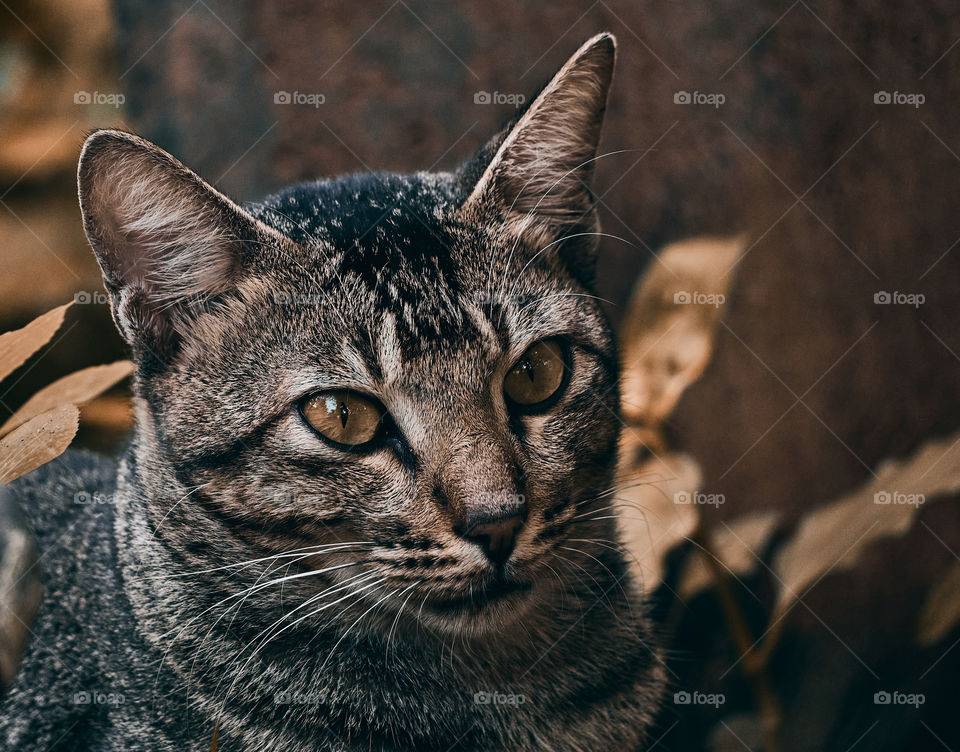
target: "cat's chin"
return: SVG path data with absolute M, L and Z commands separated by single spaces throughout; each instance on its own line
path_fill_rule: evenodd
M 444 631 L 483 633 L 500 630 L 509 626 L 529 611 L 536 599 L 533 582 L 514 580 L 495 580 L 480 589 L 476 587 L 466 592 L 445 594 L 432 597 L 424 601 L 423 608 L 418 615 L 418 619 L 427 620 Z

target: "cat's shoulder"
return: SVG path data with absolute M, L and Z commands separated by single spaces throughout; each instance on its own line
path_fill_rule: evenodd
M 112 504 L 116 486 L 117 463 L 113 459 L 83 451 L 70 451 L 13 482 L 8 487 L 41 545 L 47 539 L 61 535 L 84 518 L 89 518 L 91 509 Z

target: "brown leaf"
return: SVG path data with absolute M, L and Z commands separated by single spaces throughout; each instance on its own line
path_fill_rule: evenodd
M 65 404 L 83 405 L 131 374 L 134 367 L 130 361 L 123 360 L 111 364 L 90 367 L 70 374 L 52 383 L 35 394 L 0 427 L 0 436 L 18 427 L 30 419 L 43 412 Z
M 760 563 L 760 554 L 769 541 L 779 522 L 779 513 L 775 510 L 743 515 L 727 523 L 722 521 L 719 527 L 711 531 L 710 548 L 724 569 L 738 577 L 752 573 Z M 684 571 L 678 586 L 678 593 L 684 598 L 690 598 L 712 583 L 713 578 L 702 551 L 692 556 Z
M 911 526 L 919 506 L 943 495 L 960 490 L 960 433 L 942 440 L 928 442 L 906 461 L 886 461 L 878 469 L 874 480 L 848 496 L 812 512 L 799 526 L 794 537 L 778 552 L 774 562 L 774 569 L 782 584 L 774 616 L 780 615 L 810 587 L 829 572 L 852 567 L 869 544 L 885 536 L 903 535 Z
M 0 382 L 19 367 L 33 354 L 47 343 L 62 324 L 66 310 L 73 303 L 67 303 L 44 314 L 34 320 L 23 328 L 0 335 Z
M 657 426 L 670 415 L 684 391 L 700 377 L 711 357 L 715 333 L 724 311 L 724 303 L 731 287 L 734 268 L 745 247 L 745 237 L 729 238 L 697 238 L 674 243 L 663 249 L 637 283 L 626 311 L 621 332 L 622 370 L 622 412 L 628 422 Z
M 671 549 L 688 538 L 697 527 L 699 516 L 694 505 L 685 501 L 700 488 L 700 469 L 696 462 L 686 454 L 664 453 L 647 460 L 619 480 L 615 504 L 621 538 L 628 552 L 628 561 L 634 569 L 639 584 L 649 593 L 664 579 L 664 558 Z
M 78 425 L 79 411 L 74 405 L 68 405 L 38 415 L 9 434 L 0 439 L 0 483 L 8 483 L 57 457 L 68 447 L 76 432 Z
M 931 590 L 922 609 L 918 624 L 917 639 L 921 645 L 931 645 L 940 641 L 960 623 L 960 561 L 955 561 Z

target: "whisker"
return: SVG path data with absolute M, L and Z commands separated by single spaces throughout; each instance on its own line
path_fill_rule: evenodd
M 637 245 L 622 237 L 608 233 L 597 231 L 583 232 L 567 235 L 552 241 L 541 248 L 531 257 L 517 275 L 506 297 L 509 300 L 513 294 L 524 273 L 536 259 L 540 255 L 551 247 L 570 239 L 578 237 L 589 236 L 608 237 L 625 243 L 635 248 L 640 248 Z
M 357 588 L 345 595 L 310 612 L 272 634 L 267 634 L 297 611 L 318 600 L 320 596 L 313 596 L 295 609 L 282 617 L 254 637 L 238 653 L 235 659 L 231 662 L 231 666 L 258 640 L 265 634 L 268 635 L 251 652 L 245 663 L 235 674 L 233 679 L 224 696 L 221 712 L 225 709 L 227 701 L 238 679 L 244 675 L 249 664 L 266 645 L 277 638 L 283 633 L 305 620 L 369 588 L 381 586 L 385 581 L 381 578 Z M 341 585 L 330 593 L 342 590 L 345 586 Z M 213 692 L 216 694 L 222 680 L 222 678 Z M 368 573 L 375 577 L 377 573 Z
M 374 545 L 373 541 L 350 541 L 331 544 L 320 544 L 293 549 L 289 551 L 264 557 L 224 565 L 207 569 L 169 575 L 174 578 L 193 576 L 235 568 L 243 568 L 274 559 L 287 558 L 298 556 L 299 552 L 306 551 L 316 553 L 326 553 L 341 547 L 363 545 Z M 306 556 L 312 555 L 309 552 Z
M 205 609 L 200 613 L 193 617 L 185 624 L 181 626 L 179 631 L 165 649 L 160 662 L 155 680 L 155 688 L 159 680 L 161 671 L 167 655 L 182 634 L 198 619 L 210 611 L 227 602 L 244 596 L 252 591 L 258 592 L 263 589 L 279 582 L 285 582 L 291 579 L 298 579 L 308 576 L 312 576 L 364 564 L 366 560 L 337 565 L 296 575 L 279 578 L 266 583 L 252 586 L 243 591 L 226 597 Z M 161 639 L 172 633 L 172 629 L 161 635 Z M 217 621 L 223 618 L 224 614 Z M 229 613 L 230 609 L 225 612 Z
M 608 152 L 592 157 L 561 175 L 541 196 L 537 202 L 520 222 L 529 225 L 540 205 L 557 186 L 571 174 L 592 162 L 594 162 L 607 157 L 638 150 L 636 149 L 627 149 Z M 514 253 L 522 238 L 522 230 L 519 230 L 509 253 L 504 269 L 504 285 L 507 278 Z M 545 170 L 541 169 L 530 178 L 518 192 L 512 202 L 507 212 L 508 215 L 512 211 L 517 201 L 531 182 L 540 176 Z M 491 257 L 490 275 L 492 278 L 493 260 Z M 504 288 L 502 284 L 499 292 L 502 294 Z M 501 317 L 498 325 L 502 323 L 502 311 Z M 588 213 L 584 213 L 577 221 Z

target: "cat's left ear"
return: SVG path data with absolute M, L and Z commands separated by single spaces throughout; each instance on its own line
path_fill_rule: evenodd
M 101 266 L 115 321 L 137 356 L 150 354 L 163 361 L 171 357 L 205 301 L 234 287 L 253 249 L 265 240 L 270 230 L 162 149 L 132 134 L 114 130 L 93 132 L 84 145 L 78 171 L 79 196 L 86 234 Z
M 602 33 L 587 41 L 564 65 L 513 126 L 496 137 L 488 146 L 495 153 L 471 191 L 463 208 L 492 209 L 509 230 L 528 242 L 540 246 L 575 234 L 596 231 L 597 221 L 591 183 L 603 118 L 615 61 L 616 40 L 610 33 Z M 557 245 L 573 264 L 592 268 L 597 237 L 582 236 Z

